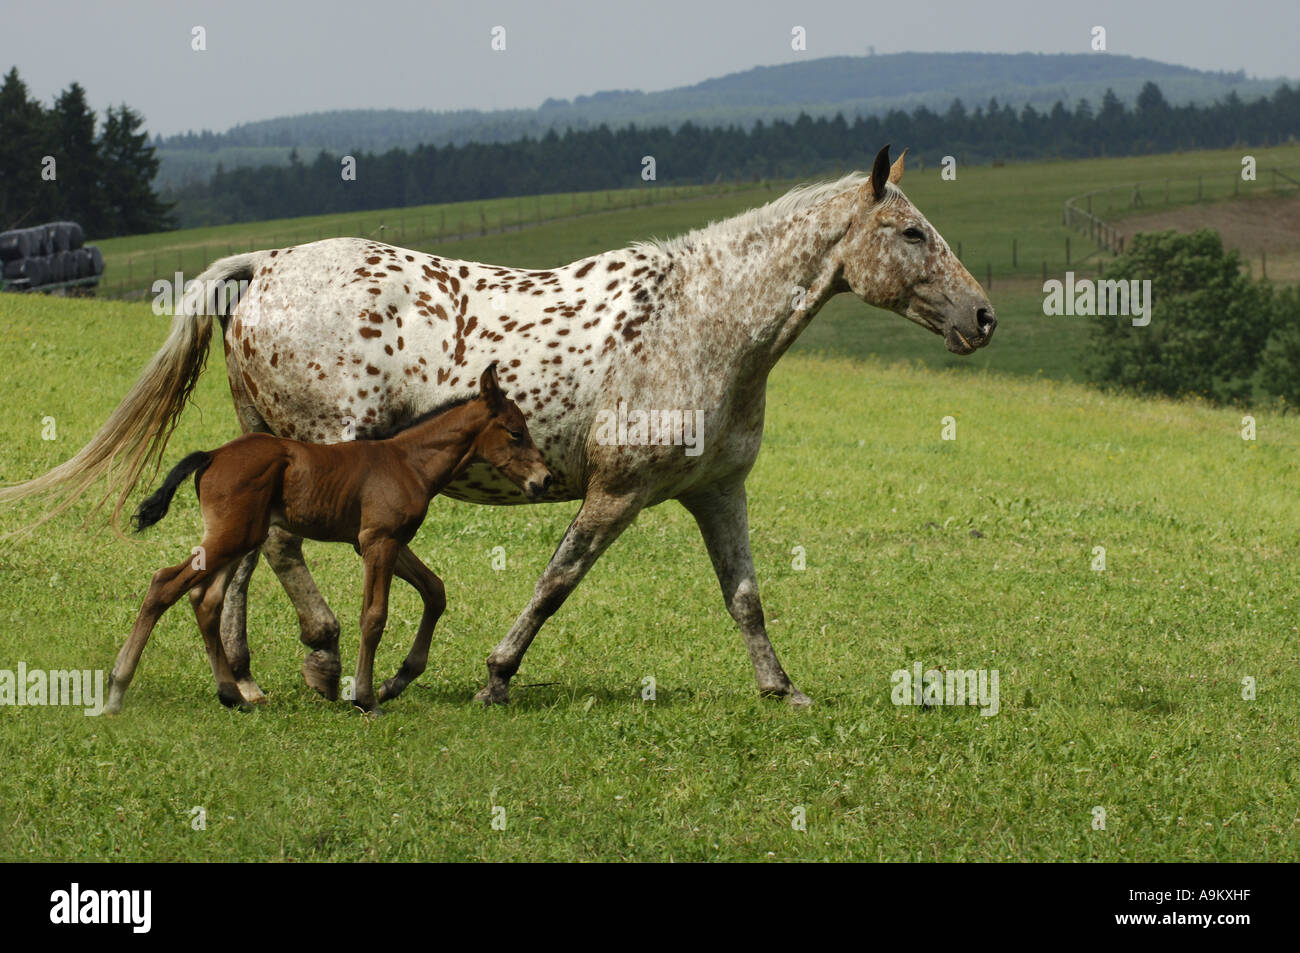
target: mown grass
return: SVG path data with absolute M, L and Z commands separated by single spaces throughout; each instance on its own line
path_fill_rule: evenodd
M 1293 487 L 1300 421 L 1259 414 L 1257 441 L 1242 441 L 1240 414 L 1197 405 L 1106 396 L 1074 385 L 793 354 L 771 377 L 766 444 L 750 481 L 752 538 L 771 636 L 794 679 L 818 704 L 804 713 L 756 697 L 748 662 L 690 518 L 674 503 L 647 512 L 598 565 L 529 651 L 509 708 L 484 710 L 471 703 L 487 653 L 514 619 L 577 504 L 495 510 L 437 500 L 415 546 L 446 580 L 450 602 L 426 674 L 377 721 L 316 697 L 300 683 L 296 617 L 268 570 L 260 568 L 252 586 L 253 669 L 273 700 L 249 715 L 220 709 L 189 610 L 178 605 L 158 627 L 119 719 L 91 718 L 65 708 L 0 708 L 0 859 L 53 859 L 1294 860 L 1300 853 L 1295 749 L 1300 722 L 1295 580 L 1300 509 Z M 199 529 L 193 497 L 183 492 L 168 519 L 139 541 L 79 530 L 73 515 L 0 547 L 0 669 L 110 667 L 153 570 L 189 551 Z M 2 481 L 31 477 L 70 455 L 101 423 L 167 329 L 141 305 L 5 297 L 0 305 Z M 890 673 L 913 664 L 1000 671 L 1000 712 L 893 706 Z M 170 448 L 169 459 L 235 435 L 218 351 Z M 344 622 L 345 667 L 355 662 L 360 563 L 347 547 L 307 544 L 317 579 Z M 416 597 L 399 586 L 379 662 L 385 675 L 402 659 L 419 617 Z M 0 532 L 36 513 L 21 505 L 0 512 Z M 944 415 L 957 418 L 957 440 L 939 439 Z M 492 547 L 506 548 L 507 570 L 490 571 Z M 42 441 L 43 417 L 55 417 L 58 440 Z M 656 678 L 657 701 L 640 699 L 645 676 Z M 1094 546 L 1106 547 L 1106 571 L 1091 570 Z M 206 809 L 206 830 L 192 830 L 191 808 Z M 807 831 L 791 829 L 793 809 L 806 810 Z M 1258 697 L 1242 699 L 1243 677 L 1256 678 Z M 506 830 L 493 829 L 493 806 L 505 808 Z M 1106 809 L 1106 830 L 1092 829 L 1095 806 Z M 793 568 L 793 547 L 805 548 L 806 570 Z

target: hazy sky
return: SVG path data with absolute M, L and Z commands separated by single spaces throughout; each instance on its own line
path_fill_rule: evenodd
M 126 0 L 110 3 L 5 0 L 0 6 L 0 68 L 14 66 L 43 103 L 74 79 L 86 87 L 96 110 L 123 100 L 144 114 L 151 133 L 226 128 L 239 122 L 318 110 L 349 108 L 498 108 L 535 106 L 548 97 L 566 98 L 608 89 L 665 89 L 757 66 L 822 56 L 913 51 L 1088 52 L 1092 26 L 1106 27 L 1109 50 L 1203 69 L 1239 70 L 1258 77 L 1300 76 L 1300 2 L 1296 0 L 1183 0 L 1113 0 L 940 2 L 936 0 L 764 0 L 716 2 L 705 0 L 573 0 L 469 3 L 333 0 L 291 3 L 278 0 Z M 791 27 L 806 28 L 807 52 L 791 50 Z M 506 51 L 491 50 L 492 27 L 505 26 Z M 207 51 L 191 50 L 191 30 L 206 28 Z

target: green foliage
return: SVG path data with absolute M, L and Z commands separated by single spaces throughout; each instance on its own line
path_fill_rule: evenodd
M 1260 385 L 1265 391 L 1280 398 L 1293 408 L 1300 409 L 1300 288 L 1294 287 L 1274 292 L 1272 299 L 1272 329 L 1260 360 Z
M 152 190 L 159 163 L 145 133 L 140 132 L 144 119 L 127 105 L 107 108 L 103 128 L 96 132 L 97 121 L 83 87 L 75 82 L 57 96 L 49 110 L 32 98 L 14 66 L 0 84 L 0 229 L 28 226 L 55 219 L 79 221 L 90 241 L 118 235 L 162 230 L 174 226 L 167 208 Z M 46 156 L 54 158 L 54 179 L 43 178 Z
M 1030 107 L 1020 112 L 994 98 L 968 112 L 956 102 L 943 116 L 923 106 L 909 113 L 895 108 L 883 116 L 799 116 L 746 127 L 694 124 L 580 128 L 507 142 L 430 145 L 375 151 L 351 151 L 361 172 L 355 181 L 340 183 L 340 149 L 320 149 L 309 161 L 216 171 L 208 181 L 191 183 L 170 193 L 186 226 L 297 216 L 318 212 L 361 210 L 550 192 L 626 188 L 641 185 L 642 156 L 656 158 L 656 183 L 673 185 L 825 175 L 837 169 L 861 167 L 869 151 L 888 141 L 908 146 L 913 164 L 954 156 L 962 168 L 991 158 L 1012 159 L 1138 154 L 1181 149 L 1278 143 L 1300 130 L 1300 93 L 1286 86 L 1246 107 L 1239 99 L 1207 107 L 1163 105 L 1162 93 L 1151 84 L 1140 108 L 1131 111 L 1109 87 L 1095 116 L 1085 100 L 1072 113 L 1063 107 L 1041 114 Z
M 1067 89 L 1070 96 L 1099 102 L 1108 88 L 1125 103 L 1132 103 L 1146 84 L 1160 83 L 1160 95 L 1174 104 L 1205 106 L 1234 91 L 1247 100 L 1272 95 L 1279 81 L 1249 79 L 1240 73 L 1214 73 L 1118 54 L 913 53 L 826 57 L 752 69 L 711 79 L 690 86 L 656 92 L 604 91 L 570 100 L 548 99 L 537 109 L 495 110 L 336 110 L 243 123 L 225 132 L 193 132 L 157 140 L 163 165 L 159 187 L 174 187 L 211 174 L 219 160 L 228 168 L 259 164 L 251 153 L 259 148 L 275 155 L 255 158 L 284 166 L 294 145 L 307 157 L 324 148 L 336 155 L 355 149 L 377 152 L 400 148 L 510 142 L 558 133 L 627 126 L 751 127 L 757 122 L 794 123 L 802 113 L 814 119 L 883 115 L 892 110 L 945 112 L 959 96 L 970 107 L 995 99 L 1014 112 L 1048 113 Z M 1104 140 L 1067 139 L 1061 144 L 1103 148 L 1112 155 L 1131 130 L 1112 129 Z M 1185 114 L 1159 126 L 1162 135 L 1181 122 L 1183 134 L 1189 133 Z M 946 134 L 948 144 L 961 139 L 957 127 Z
M 1135 328 L 1129 315 L 1103 315 L 1093 318 L 1094 350 L 1088 371 L 1092 380 L 1142 393 L 1172 396 L 1197 395 L 1219 403 L 1249 399 L 1258 357 L 1269 333 L 1268 290 L 1242 274 L 1240 256 L 1234 251 L 1225 251 L 1217 231 L 1203 229 L 1186 235 L 1171 231 L 1136 235 L 1130 249 L 1107 269 L 1106 279 L 1151 281 L 1150 324 Z

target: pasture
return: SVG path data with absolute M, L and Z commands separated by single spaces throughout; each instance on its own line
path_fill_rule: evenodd
M 1240 170 L 1240 150 L 1219 150 L 1127 158 L 1017 163 L 998 168 L 987 166 L 959 167 L 955 181 L 941 180 L 938 169 L 909 167 L 902 186 L 982 282 L 988 282 L 1001 326 L 996 344 L 964 359 L 950 354 L 913 326 L 844 298 L 833 299 L 795 346 L 801 351 L 905 362 L 966 373 L 988 371 L 1082 381 L 1080 362 L 1089 338 L 1085 323 L 1068 319 L 1046 322 L 1042 315 L 1042 268 L 1057 277 L 1069 267 L 1081 275 L 1095 275 L 1100 264 L 1111 257 L 1062 225 L 1061 212 L 1065 199 L 1092 189 L 1111 188 L 1105 202 L 1121 201 L 1127 183 L 1170 179 L 1180 184 L 1206 177 L 1205 202 L 1198 204 L 1186 187 L 1171 194 L 1176 221 L 1159 220 L 1159 227 L 1190 224 L 1214 201 L 1230 194 L 1231 175 Z M 549 267 L 652 236 L 668 236 L 773 200 L 795 182 L 766 182 L 701 187 L 646 184 L 644 188 L 602 193 L 566 194 L 239 224 L 100 241 L 106 259 L 105 294 L 120 286 L 132 261 L 133 287 L 146 288 L 154 276 L 170 280 L 178 267 L 190 278 L 220 255 L 344 234 L 364 234 L 387 242 L 465 259 L 533 267 Z M 1300 145 L 1254 150 L 1260 169 L 1300 167 Z M 1270 248 L 1271 277 L 1293 281 L 1300 248 Z M 471 232 L 482 222 L 490 233 L 457 240 L 415 239 L 416 232 L 434 230 L 444 219 L 451 233 L 464 221 Z M 1241 184 L 1241 195 L 1272 205 L 1271 178 L 1263 173 L 1257 182 Z M 1098 200 L 1097 211 L 1120 220 L 1122 211 Z M 1154 212 L 1166 211 L 1155 193 L 1149 193 Z M 1064 257 L 1067 237 L 1071 243 L 1070 263 Z
M 959 371 L 902 366 L 883 348 L 850 347 L 861 359 L 824 356 L 850 321 L 894 335 L 909 354 L 943 361 L 938 338 L 843 298 L 813 323 L 824 337 L 782 361 L 770 381 L 765 445 L 749 482 L 751 535 L 771 637 L 793 679 L 817 704 L 804 712 L 757 698 L 748 661 L 690 517 L 674 503 L 647 511 L 602 559 L 529 650 L 506 709 L 474 706 L 486 655 L 520 610 L 577 504 L 487 509 L 437 499 L 413 547 L 446 581 L 449 602 L 425 674 L 377 720 L 318 697 L 300 682 L 296 616 L 265 564 L 254 578 L 249 606 L 253 668 L 272 701 L 249 714 L 220 708 L 192 616 L 182 604 L 162 618 L 119 718 L 85 717 L 78 708 L 0 706 L 0 860 L 63 860 L 1293 860 L 1300 855 L 1296 566 L 1300 507 L 1294 487 L 1300 420 L 1258 413 L 1258 439 L 1242 440 L 1240 411 L 1102 395 L 1069 382 L 996 375 L 998 355 L 1032 338 L 1046 350 L 1080 327 L 1005 312 L 994 344 Z M 198 541 L 197 505 L 186 487 L 163 524 L 131 542 L 78 526 L 90 502 L 31 536 L 0 541 L 0 669 L 110 668 L 153 572 Z M 100 426 L 168 329 L 144 304 L 6 296 L 0 303 L 1 482 L 30 478 L 67 458 Z M 919 662 L 926 668 L 999 670 L 999 712 L 893 705 L 891 674 Z M 627 240 L 584 228 L 543 228 L 454 245 L 456 255 L 525 264 L 554 263 Z M 168 462 L 237 435 L 218 346 L 168 451 Z M 343 625 L 344 674 L 355 662 L 362 567 L 350 548 L 307 543 L 307 558 Z M 420 613 L 415 593 L 397 585 L 377 668 L 386 678 L 404 656 Z M 935 184 L 903 184 L 953 242 L 956 207 L 941 201 Z M 684 206 L 645 209 L 634 237 L 669 229 Z M 0 511 L 0 533 L 36 514 L 31 505 Z M 941 440 L 941 418 L 956 418 L 956 440 Z

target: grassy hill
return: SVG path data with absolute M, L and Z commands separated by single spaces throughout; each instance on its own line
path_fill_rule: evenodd
M 575 505 L 493 509 L 437 500 L 414 546 L 446 580 L 450 606 L 437 632 L 429 671 L 377 723 L 316 697 L 300 683 L 296 617 L 265 566 L 255 576 L 251 604 L 253 665 L 272 703 L 246 716 L 219 708 L 190 612 L 178 605 L 156 630 L 120 719 L 86 718 L 78 709 L 0 707 L 0 739 L 12 756 L 0 776 L 0 860 L 568 859 L 1293 860 L 1300 848 L 1293 796 L 1300 777 L 1293 751 L 1300 724 L 1294 563 L 1300 555 L 1300 505 L 1293 490 L 1300 420 L 1259 414 L 1257 441 L 1240 439 L 1240 414 L 1191 404 L 1103 396 L 1076 385 L 792 354 L 771 377 L 766 443 L 750 482 L 752 538 L 771 634 L 791 674 L 818 705 L 801 713 L 756 698 L 747 659 L 688 515 L 673 503 L 651 510 L 610 550 L 528 653 L 511 706 L 487 711 L 471 705 L 486 655 L 524 603 Z M 100 425 L 168 329 L 144 304 L 17 297 L 3 301 L 0 481 L 28 478 L 65 459 Z M 71 514 L 30 538 L 0 542 L 0 668 L 110 668 L 153 570 L 189 550 L 200 527 L 188 489 L 165 522 L 140 540 L 81 532 Z M 891 673 L 915 664 L 1000 671 L 1000 712 L 894 706 Z M 170 460 L 236 434 L 218 348 L 167 454 Z M 349 548 L 308 543 L 308 559 L 344 626 L 345 670 L 355 659 L 361 566 Z M 418 599 L 397 586 L 378 670 L 396 669 L 418 622 Z M 0 511 L 0 533 L 33 513 L 21 507 Z M 999 331 L 989 355 L 1016 342 L 1015 323 Z M 492 547 L 506 547 L 507 570 L 489 572 Z M 939 340 L 912 328 L 918 349 L 938 352 Z M 956 416 L 957 440 L 939 439 L 943 416 Z M 640 700 L 644 676 L 656 678 L 658 701 Z M 507 830 L 492 830 L 493 805 L 506 808 Z M 194 806 L 207 810 L 207 830 L 190 828 Z M 795 807 L 806 809 L 807 832 L 790 828 Z M 57 440 L 41 440 L 45 417 L 55 418 Z M 1106 548 L 1106 570 L 1092 571 L 1096 546 Z M 1105 808 L 1106 830 L 1092 830 L 1094 807 Z M 1256 681 L 1257 698 L 1242 699 L 1244 677 Z M 806 569 L 793 568 L 793 547 L 806 551 Z
M 1110 190 L 1096 202 L 1096 212 L 1121 220 L 1134 182 L 1146 182 L 1146 210 L 1165 209 L 1163 182 L 1173 182 L 1168 198 L 1188 222 L 1194 223 L 1200 210 L 1236 194 L 1272 202 L 1295 191 L 1273 192 L 1274 180 L 1262 170 L 1300 167 L 1300 145 L 1254 150 L 1261 174 L 1256 182 L 1240 183 L 1240 150 L 1219 150 L 1127 158 L 1038 162 L 958 168 L 956 181 L 942 180 L 937 169 L 909 166 L 902 186 L 990 291 L 1001 322 L 996 346 L 959 359 L 933 346 L 934 341 L 909 323 L 844 296 L 831 301 L 796 345 L 799 349 L 887 361 L 917 361 L 962 372 L 989 370 L 1078 380 L 1089 333 L 1083 320 L 1042 316 L 1042 279 L 1069 270 L 1092 277 L 1111 256 L 1061 224 L 1062 205 L 1067 198 L 1096 189 Z M 242 224 L 113 239 L 101 243 L 107 262 L 105 293 L 144 292 L 155 278 L 170 279 L 178 268 L 192 278 L 216 257 L 257 247 L 278 247 L 334 235 L 366 235 L 400 245 L 466 259 L 543 268 L 654 236 L 666 237 L 771 201 L 795 182 L 773 182 L 663 189 L 653 187 L 612 192 L 555 195 Z M 1300 278 L 1291 257 L 1273 251 L 1274 277 Z M 479 236 L 481 222 L 491 234 Z
M 636 125 L 751 125 L 755 120 L 794 119 L 800 114 L 855 117 L 923 106 L 942 112 L 958 97 L 970 108 L 996 97 L 1000 103 L 1048 110 L 1059 99 L 1071 108 L 1081 97 L 1099 103 L 1107 87 L 1131 104 L 1146 81 L 1156 82 L 1171 103 L 1210 102 L 1234 92 L 1247 101 L 1271 93 L 1280 81 L 1248 78 L 1243 73 L 1215 73 L 1119 54 L 913 53 L 818 58 L 752 69 L 665 91 L 610 90 L 569 100 L 550 99 L 534 110 L 461 111 L 342 110 L 262 120 L 210 135 L 166 138 L 158 152 L 163 164 L 156 184 L 166 187 L 209 176 L 219 161 L 227 168 L 268 163 L 286 164 L 292 147 L 308 158 L 323 148 L 332 153 L 472 142 L 501 142 L 563 130 Z

